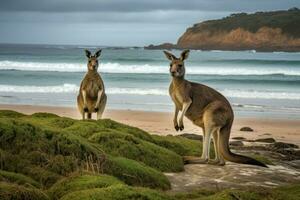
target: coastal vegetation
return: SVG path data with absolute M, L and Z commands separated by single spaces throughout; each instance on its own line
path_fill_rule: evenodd
M 167 191 L 171 188 L 170 182 L 164 172 L 179 172 L 184 170 L 182 156 L 199 156 L 201 152 L 201 141 L 189 139 L 179 136 L 164 136 L 152 135 L 140 129 L 132 127 L 107 119 L 92 121 L 84 121 L 67 118 L 48 113 L 36 113 L 32 115 L 26 115 L 12 111 L 5 110 L 0 112 L 0 199 L 6 200 L 10 199 L 21 200 L 42 200 L 97 199 L 101 200 L 112 199 L 222 199 L 237 199 L 233 197 L 240 197 L 244 199 L 260 199 L 264 197 L 271 199 L 284 199 L 287 193 L 293 199 L 300 195 L 299 185 L 273 189 L 266 189 L 262 191 L 218 190 L 202 190 L 189 193 L 171 193 Z

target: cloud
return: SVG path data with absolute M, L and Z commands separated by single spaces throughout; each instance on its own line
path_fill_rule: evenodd
M 18 11 L 41 12 L 144 12 L 158 10 L 184 10 L 213 11 L 237 11 L 241 10 L 246 11 L 253 11 L 259 9 L 265 10 L 266 9 L 280 9 L 285 8 L 288 6 L 299 6 L 300 4 L 298 0 L 253 0 L 249 1 L 243 0 L 171 0 L 153 0 L 149 1 L 137 0 L 50 0 L 9 0 L 0 2 L 0 11 Z
M 4 0 L 0 2 L 0 42 L 5 43 L 33 43 L 68 44 L 127 45 L 147 45 L 151 43 L 157 44 L 163 42 L 176 42 L 177 38 L 185 31 L 185 29 L 195 23 L 210 19 L 219 19 L 232 13 L 241 12 L 250 12 L 272 10 L 287 9 L 293 7 L 300 7 L 300 0 L 294 0 L 214 0 L 153 0 L 149 1 L 143 0 L 36 0 Z

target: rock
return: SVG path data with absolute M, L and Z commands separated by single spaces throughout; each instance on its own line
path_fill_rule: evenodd
M 272 148 L 279 149 L 294 148 L 300 148 L 296 145 L 291 143 L 278 142 L 276 142 L 272 144 L 271 147 Z
M 277 141 L 273 138 L 262 138 L 260 139 L 256 139 L 255 142 L 259 142 L 268 143 L 273 143 Z
M 300 49 L 299 33 L 295 34 L 292 28 L 288 28 L 290 24 L 294 24 L 298 23 L 298 17 L 300 11 L 279 11 L 278 13 L 274 12 L 264 13 L 265 12 L 251 14 L 241 13 L 233 14 L 227 17 L 221 19 L 205 21 L 195 24 L 187 29 L 178 39 L 177 46 L 182 49 L 190 48 L 191 49 L 214 50 L 245 50 L 268 51 L 299 51 Z M 258 21 L 263 23 L 257 23 Z
M 176 49 L 178 47 L 174 44 L 170 43 L 165 43 L 158 45 L 154 45 L 152 44 L 148 46 L 144 47 L 144 49 L 151 49 L 149 50 L 156 49 L 168 49 L 168 50 L 172 49 Z
M 253 132 L 253 129 L 249 127 L 243 127 L 239 130 L 242 131 L 249 132 Z
M 268 133 L 265 133 L 261 135 L 266 135 L 270 136 L 272 134 Z
M 236 147 L 239 146 L 237 147 L 244 146 L 243 142 L 241 141 L 231 141 L 229 142 L 230 146 L 234 146 Z
M 294 161 L 290 161 L 289 164 L 291 166 L 297 169 L 300 169 L 300 160 L 292 160 Z
M 187 138 L 193 140 L 197 140 L 202 141 L 203 140 L 203 136 L 201 135 L 186 133 L 182 134 L 179 135 L 179 136 Z
M 282 166 L 266 168 L 235 163 L 227 162 L 225 166 L 220 167 L 220 166 L 197 164 L 186 165 L 184 171 L 179 173 L 164 173 L 169 179 L 171 183 L 171 192 L 184 192 L 202 189 L 206 189 L 210 191 L 214 188 L 218 190 L 220 188 L 224 189 L 229 188 L 236 188 L 240 191 L 247 190 L 247 188 L 255 187 L 259 192 L 259 188 L 271 187 L 297 183 L 299 183 L 300 179 L 300 172 L 293 168 L 289 168 Z M 213 199 L 246 199 L 239 196 L 235 197 L 230 198 L 210 198 Z
M 238 140 L 246 140 L 246 138 L 242 137 L 234 137 L 231 139 Z

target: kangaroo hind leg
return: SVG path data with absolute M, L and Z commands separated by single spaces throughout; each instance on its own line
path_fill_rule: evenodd
M 214 128 L 209 126 L 207 127 L 205 127 L 204 132 L 205 130 L 203 141 L 203 150 L 201 158 L 184 157 L 184 163 L 187 164 L 207 164 L 209 159 L 209 155 L 210 147 L 211 136 L 214 130 Z
M 210 164 L 217 165 L 221 165 L 221 166 L 225 165 L 225 161 L 220 151 L 220 147 L 219 149 L 220 144 L 218 143 L 220 143 L 219 138 L 220 128 L 217 128 L 213 133 L 213 139 L 215 155 L 215 159 L 214 160 L 210 159 L 208 163 Z
M 97 120 L 101 119 L 105 108 L 106 107 L 106 103 L 107 99 L 106 95 L 101 99 L 100 103 L 99 108 L 97 112 Z

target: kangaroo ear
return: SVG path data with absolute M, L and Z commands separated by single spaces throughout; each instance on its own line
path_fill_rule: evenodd
M 172 61 L 173 60 L 177 58 L 172 54 L 170 52 L 164 51 L 163 51 L 167 58 L 168 59 Z
M 101 54 L 102 49 L 100 49 L 95 53 L 95 57 L 98 58 Z
M 190 50 L 184 50 L 181 54 L 181 58 L 179 58 L 183 61 L 187 59 L 189 55 Z
M 91 56 L 91 52 L 89 50 L 85 49 L 85 53 L 87 58 L 90 58 Z

